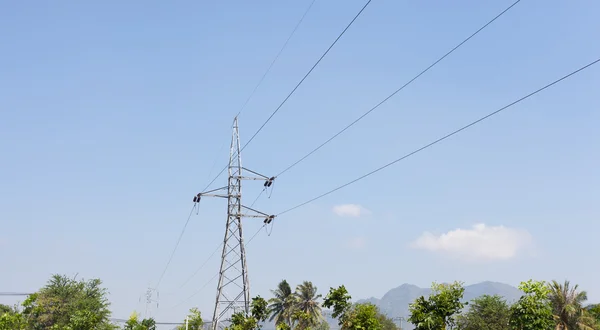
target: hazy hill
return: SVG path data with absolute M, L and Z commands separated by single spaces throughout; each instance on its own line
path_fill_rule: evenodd
M 369 302 L 374 304 L 379 307 L 381 311 L 391 318 L 398 317 L 408 318 L 408 305 L 421 295 L 426 296 L 430 294 L 430 288 L 422 288 L 409 284 L 404 284 L 389 291 L 381 298 L 373 298 L 358 300 L 357 303 L 364 303 Z M 516 288 L 506 284 L 488 281 L 476 284 L 465 286 L 464 300 L 468 301 L 485 294 L 492 295 L 496 294 L 502 296 L 510 303 L 514 302 L 521 296 L 521 292 Z M 337 321 L 327 316 L 327 320 L 330 325 L 332 330 L 338 329 Z M 267 322 L 262 329 L 267 330 L 275 329 L 275 325 L 271 322 Z M 412 329 L 412 325 L 408 325 L 404 322 L 405 329 Z

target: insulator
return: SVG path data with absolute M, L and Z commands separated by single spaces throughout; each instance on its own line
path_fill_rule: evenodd
M 194 197 L 193 202 L 195 203 L 199 203 L 201 198 L 201 193 L 199 193 Z
M 266 220 L 265 218 L 265 222 L 266 224 L 270 224 L 273 220 L 275 216 L 274 215 L 270 215 Z
M 275 177 L 270 177 L 272 178 L 267 179 L 264 184 L 264 187 L 270 187 L 273 183 L 273 182 L 275 179 Z

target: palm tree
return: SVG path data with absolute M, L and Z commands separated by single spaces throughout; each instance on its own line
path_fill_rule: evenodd
M 318 325 L 323 318 L 320 304 L 317 300 L 323 296 L 317 293 L 317 288 L 312 283 L 308 281 L 304 281 L 302 284 L 298 285 L 294 294 L 296 298 L 296 310 L 300 312 L 305 315 L 303 323 L 308 323 L 304 326 L 314 326 Z
M 549 295 L 553 310 L 553 316 L 556 323 L 556 330 L 594 330 L 593 323 L 593 319 L 586 312 L 583 307 L 583 303 L 587 300 L 587 293 L 584 291 L 577 291 L 578 285 L 570 287 L 570 281 L 565 281 L 563 285 L 556 281 L 552 281 L 549 285 L 551 291 Z
M 272 321 L 275 319 L 275 323 L 278 324 L 284 323 L 291 326 L 291 319 L 293 311 L 292 311 L 295 305 L 295 297 L 293 294 L 290 286 L 286 280 L 282 280 L 278 285 L 277 289 L 271 291 L 274 297 L 269 300 L 269 305 L 268 309 L 269 315 L 271 315 L 269 320 Z

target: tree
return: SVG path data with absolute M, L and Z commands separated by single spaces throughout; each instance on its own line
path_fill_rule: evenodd
M 10 306 L 2 304 L 0 304 L 0 315 L 7 314 L 13 314 L 16 312 L 16 308 L 14 308 Z
M 102 282 L 98 279 L 93 279 L 88 281 L 82 280 L 78 281 L 61 275 L 53 275 L 46 285 L 36 293 L 29 296 L 23 304 L 23 315 L 28 324 L 28 328 L 33 330 L 54 328 L 70 330 L 83 330 L 115 328 L 109 323 L 110 312 L 106 289 L 101 287 Z
M 512 330 L 546 330 L 553 329 L 554 325 L 552 313 L 552 308 L 548 297 L 550 290 L 543 281 L 537 281 L 529 280 L 520 284 L 519 288 L 524 294 L 511 308 L 511 314 L 509 323 Z
M 351 297 L 348 292 L 344 285 L 337 288 L 330 288 L 329 292 L 326 296 L 322 305 L 326 308 L 332 308 L 333 310 L 332 316 L 338 319 L 338 325 L 343 326 L 346 314 L 352 305 L 350 301 Z
M 324 300 L 323 306 L 327 308 L 333 308 L 332 316 L 338 319 L 338 323 L 343 330 L 357 329 L 388 330 L 395 330 L 397 329 L 393 321 L 381 313 L 375 305 L 371 304 L 354 304 L 350 303 L 351 297 L 344 286 L 336 288 L 331 288 Z
M 266 300 L 259 295 L 259 296 L 256 297 L 252 299 L 251 306 L 251 314 L 257 321 L 257 323 L 261 323 L 265 321 L 268 317 L 269 313 L 268 312 L 268 304 Z
M 377 317 L 382 326 L 382 330 L 398 330 L 398 328 L 392 319 L 389 318 L 383 314 L 379 311 Z
M 426 300 L 424 296 L 418 298 L 409 306 L 410 316 L 408 319 L 409 322 L 415 325 L 415 330 L 445 330 L 454 326 L 454 315 L 458 313 L 467 304 L 461 302 L 464 292 L 464 288 L 461 282 L 455 282 L 451 284 L 441 284 L 433 283 L 431 295 Z
M 587 300 L 587 293 L 584 291 L 577 291 L 578 285 L 570 287 L 570 281 L 565 281 L 563 285 L 556 281 L 552 281 L 549 285 L 549 299 L 552 306 L 553 317 L 556 324 L 556 330 L 594 330 L 594 323 L 596 323 L 593 317 L 587 314 L 582 304 Z
M 184 322 L 184 325 L 179 326 L 177 329 L 180 330 L 201 330 L 204 324 L 203 320 L 201 316 L 201 312 L 196 308 L 193 308 L 189 310 L 189 314 Z M 187 328 L 185 323 L 185 322 L 187 322 Z
M 330 327 L 327 321 L 326 320 L 322 320 L 320 324 L 315 327 L 315 330 L 330 330 Z
M 295 311 L 299 311 L 305 314 L 302 321 L 305 326 L 316 326 L 321 322 L 323 318 L 320 305 L 318 299 L 322 297 L 317 292 L 317 288 L 310 281 L 304 281 L 302 284 L 298 285 L 294 294 L 296 298 L 295 301 Z
M 155 330 L 156 328 L 156 324 L 155 320 L 151 318 L 147 319 L 143 319 L 142 321 L 139 321 L 138 315 L 135 311 L 132 314 L 126 323 L 125 322 L 124 330 Z
M 271 291 L 274 297 L 269 300 L 269 307 L 270 321 L 275 320 L 276 326 L 282 323 L 286 323 L 289 326 L 291 326 L 291 317 L 293 313 L 293 309 L 295 305 L 295 297 L 290 286 L 286 280 L 282 280 L 278 285 L 277 289 Z
M 586 309 L 590 316 L 594 317 L 595 318 L 600 322 L 600 304 L 597 304 L 586 307 Z
M 460 330 L 477 330 L 481 329 L 496 330 L 509 330 L 510 308 L 506 301 L 501 296 L 495 295 L 484 295 L 471 301 L 469 310 L 464 314 L 457 317 L 457 325 Z
M 260 329 L 261 327 L 260 323 L 265 321 L 268 317 L 268 309 L 266 300 L 259 296 L 253 298 L 251 304 L 251 315 L 246 316 L 241 312 L 233 314 L 231 318 L 231 323 L 227 330 L 251 330 Z
M 382 325 L 379 318 L 380 313 L 375 305 L 368 303 L 363 304 L 357 304 L 353 305 L 351 309 L 347 313 L 344 319 L 345 319 L 342 329 L 355 330 L 382 330 Z
M 0 330 L 22 330 L 26 329 L 26 324 L 21 313 L 19 313 L 17 309 L 9 306 L 0 304 Z
M 291 330 L 291 326 L 285 323 L 280 323 L 276 325 L 276 330 Z

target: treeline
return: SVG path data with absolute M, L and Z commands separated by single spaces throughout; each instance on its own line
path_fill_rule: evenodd
M 464 302 L 463 297 L 465 289 L 462 283 L 456 282 L 449 284 L 433 284 L 431 293 L 428 297 L 420 296 L 409 307 L 410 314 L 407 320 L 417 330 L 444 330 L 448 329 L 473 330 L 600 330 L 600 305 L 586 306 L 587 292 L 578 290 L 578 285 L 573 286 L 567 281 L 560 283 L 553 281 L 549 283 L 530 280 L 520 284 L 519 288 L 524 294 L 515 302 L 510 304 L 500 296 L 483 295 L 469 302 Z M 377 307 L 369 303 L 353 304 L 345 287 L 331 288 L 321 304 L 317 303 L 320 296 L 310 282 L 305 282 L 293 293 L 285 280 L 273 292 L 274 298 L 269 300 L 269 304 L 260 297 L 254 298 L 252 312 L 250 316 L 236 315 L 237 322 L 232 325 L 231 329 L 240 330 L 260 329 L 258 325 L 268 317 L 275 321 L 279 330 L 296 329 L 303 330 L 328 329 L 328 325 L 324 322 L 321 306 L 333 310 L 332 316 L 337 319 L 341 330 L 388 330 L 397 329 L 396 325 L 379 311 Z
M 108 291 L 101 286 L 102 282 L 98 279 L 86 280 L 78 280 L 59 275 L 53 275 L 46 285 L 37 292 L 27 297 L 20 306 L 12 306 L 0 305 L 0 330 L 115 330 L 119 329 L 130 330 L 156 330 L 156 323 L 152 318 L 140 320 L 135 311 L 122 327 L 111 321 L 110 304 L 107 297 Z M 188 330 L 201 330 L 203 325 L 200 313 L 197 309 L 191 309 L 188 318 Z M 178 328 L 184 330 L 185 325 Z
M 500 296 L 481 296 L 469 302 L 463 301 L 464 287 L 459 281 L 449 284 L 433 284 L 431 295 L 418 297 L 409 307 L 410 314 L 407 320 L 418 330 L 483 330 L 600 330 L 600 305 L 586 305 L 587 294 L 568 282 L 560 283 L 553 281 L 549 283 L 531 280 L 518 285 L 523 294 L 516 302 L 510 304 Z M 324 314 L 325 307 L 337 321 L 342 330 L 399 330 L 394 321 L 382 313 L 376 306 L 369 303 L 351 303 L 352 298 L 344 286 L 330 289 L 325 297 L 318 293 L 317 289 L 311 282 L 305 281 L 293 289 L 285 279 L 272 292 L 273 297 L 267 300 L 259 296 L 252 299 L 250 312 L 247 316 L 243 313 L 233 314 L 228 330 L 259 330 L 266 321 L 275 322 L 277 330 L 329 330 Z M 106 289 L 101 287 L 101 281 L 97 279 L 87 281 L 71 279 L 65 276 L 54 275 L 42 289 L 26 298 L 20 306 L 10 306 L 0 305 L 0 330 L 156 330 L 156 322 L 150 318 L 140 320 L 135 311 L 122 327 L 112 323 Z M 200 311 L 193 307 L 187 317 L 187 329 L 200 330 L 204 325 Z M 184 324 L 178 329 L 186 329 Z

